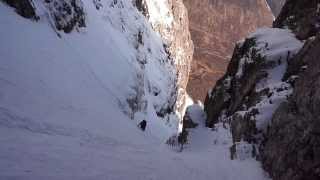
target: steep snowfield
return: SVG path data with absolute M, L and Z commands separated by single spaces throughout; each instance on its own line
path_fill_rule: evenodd
M 72 178 L 81 179 L 102 179 L 119 180 L 128 179 L 139 180 L 146 179 L 191 180 L 195 179 L 204 180 L 212 179 L 223 180 L 232 180 L 236 179 L 247 180 L 267 180 L 266 176 L 258 162 L 252 159 L 230 160 L 229 148 L 232 143 L 229 129 L 224 129 L 222 125 L 218 125 L 216 131 L 205 128 L 202 116 L 198 116 L 199 127 L 191 132 L 190 142 L 182 153 L 177 153 L 176 147 L 171 148 L 154 142 L 141 132 L 131 129 L 125 129 L 126 133 L 130 134 L 131 142 L 125 142 L 118 138 L 114 138 L 107 132 L 101 136 L 93 134 L 89 131 L 81 131 L 73 129 L 66 129 L 58 127 L 48 127 L 44 126 L 38 127 L 26 126 L 6 127 L 1 124 L 0 131 L 0 142 L 2 145 L 0 149 L 1 154 L 0 159 L 0 175 L 1 179 L 13 178 L 18 179 L 60 179 L 67 180 Z M 19 117 L 9 117 L 12 119 L 19 119 Z M 120 130 L 118 134 L 122 134 Z M 195 113 L 198 115 L 202 113 Z
M 122 121 L 115 117 L 121 114 L 119 109 L 132 117 L 139 114 L 135 123 L 139 123 L 143 118 L 150 119 L 149 129 L 161 139 L 174 131 L 177 125 L 173 121 L 172 128 L 165 125 L 166 121 L 156 116 L 156 111 L 172 102 L 172 95 L 174 91 L 175 72 L 165 53 L 161 39 L 151 31 L 144 19 L 129 2 L 121 5 L 130 7 L 107 8 L 97 12 L 92 2 L 85 2 L 87 17 L 87 27 L 78 32 L 67 34 L 62 33 L 62 38 L 58 38 L 53 29 L 47 21 L 46 12 L 38 1 L 38 13 L 41 18 L 41 22 L 32 22 L 18 16 L 10 9 L 1 4 L 1 42 L 0 46 L 1 62 L 1 106 L 24 117 L 30 118 L 36 121 L 90 128 L 92 126 L 96 126 L 95 122 L 108 123 L 108 118 L 112 121 Z M 144 33 L 143 38 L 144 45 L 139 45 L 135 37 L 140 31 Z M 134 112 L 128 104 L 128 99 L 134 101 L 138 113 Z M 119 123 L 119 128 L 112 127 L 109 131 L 116 131 L 123 126 Z M 97 126 L 104 131 L 107 130 L 102 126 Z M 153 95 L 154 91 L 158 92 L 157 96 Z M 140 59 L 146 62 L 140 63 Z
M 199 128 L 191 132 L 190 143 L 182 154 L 163 144 L 164 138 L 176 131 L 178 124 L 156 117 L 157 105 L 166 104 L 171 96 L 168 91 L 172 88 L 174 80 L 170 74 L 174 72 L 170 63 L 160 63 L 166 60 L 161 39 L 149 29 L 147 24 L 129 2 L 123 1 L 121 7 L 111 8 L 97 11 L 91 1 L 83 1 L 87 15 L 87 27 L 68 34 L 60 33 L 60 39 L 48 21 L 46 11 L 39 1 L 35 1 L 40 22 L 34 22 L 20 17 L 10 8 L 0 3 L 0 161 L 0 179 L 60 179 L 106 179 L 110 180 L 173 179 L 216 179 L 224 180 L 243 179 L 250 180 L 265 179 L 264 174 L 258 162 L 251 159 L 231 161 L 229 157 L 230 138 L 229 131 L 222 128 L 212 131 L 204 127 L 202 116 L 195 115 L 201 124 Z M 126 103 L 129 96 L 136 96 L 135 87 L 151 88 L 151 91 L 144 89 L 143 98 L 148 102 L 145 110 L 135 114 L 132 121 L 130 109 Z M 137 45 L 133 35 L 138 34 L 140 29 L 145 33 L 144 46 Z M 146 132 L 140 131 L 135 125 L 143 118 L 147 118 L 148 124 Z M 141 55 L 146 56 L 147 63 L 142 68 L 136 59 Z M 213 143 L 215 137 L 225 137 L 225 143 Z M 154 96 L 154 92 L 160 93 Z

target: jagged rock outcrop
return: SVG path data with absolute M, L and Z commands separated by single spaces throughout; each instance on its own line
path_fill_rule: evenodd
M 83 4 L 81 0 L 44 0 L 36 3 L 43 3 L 43 5 L 47 10 L 47 14 L 50 19 L 52 19 L 53 27 L 60 31 L 64 31 L 65 33 L 69 33 L 75 28 L 86 27 L 85 20 L 85 13 L 83 8 Z M 36 9 L 33 0 L 5 0 L 3 1 L 15 8 L 17 13 L 26 18 L 35 19 L 39 19 L 39 17 L 36 13 Z
M 272 11 L 275 17 L 277 17 L 281 11 L 282 8 L 285 3 L 286 0 L 267 0 L 268 3 L 270 8 L 271 8 Z
M 278 104 L 270 99 L 277 101 L 288 92 L 290 88 L 289 84 L 282 82 L 282 77 L 284 76 L 287 63 L 293 56 L 301 46 L 302 43 L 297 40 L 294 35 L 286 30 L 268 28 L 262 29 L 253 34 L 243 42 L 236 46 L 235 51 L 224 77 L 219 80 L 214 88 L 209 92 L 205 102 L 205 110 L 207 114 L 207 127 L 213 127 L 215 123 L 226 118 L 230 118 L 233 129 L 240 135 L 233 136 L 236 141 L 240 140 L 244 134 L 258 131 L 251 128 L 255 128 L 256 122 L 250 122 L 255 120 L 257 115 L 260 114 L 265 102 L 271 100 L 266 104 Z M 251 141 L 249 136 L 245 135 L 247 141 Z
M 62 30 L 66 33 L 72 32 L 71 31 L 75 28 L 79 28 L 84 27 L 86 26 L 85 21 L 85 14 L 82 1 L 80 0 L 44 0 L 44 4 L 49 11 L 50 15 L 54 20 L 55 24 L 55 26 L 59 31 Z
M 274 28 L 263 32 L 259 30 L 236 47 L 235 52 L 226 74 L 217 84 L 209 94 L 206 100 L 205 109 L 208 116 L 207 126 L 211 127 L 217 122 L 222 121 L 230 123 L 234 144 L 231 149 L 232 156 L 239 150 L 238 143 L 243 140 L 252 144 L 255 156 L 262 161 L 264 167 L 274 180 L 299 180 L 306 179 L 314 180 L 320 178 L 320 121 L 319 117 L 320 93 L 320 78 L 319 74 L 320 64 L 318 60 L 320 45 L 319 29 L 317 23 L 319 15 L 318 7 L 320 2 L 316 1 L 288 0 L 278 18 L 274 23 L 274 27 L 288 28 L 292 29 L 293 33 L 289 30 Z M 245 77 L 241 81 L 237 73 Z M 262 56 L 252 56 L 257 53 Z M 307 40 L 302 41 L 297 39 Z
M 188 87 L 188 91 L 192 98 L 204 101 L 208 89 L 213 86 L 218 79 L 224 74 L 232 54 L 235 43 L 252 32 L 258 27 L 267 26 L 271 26 L 273 20 L 273 16 L 264 0 L 183 0 L 188 10 L 190 22 L 190 30 L 195 46 L 195 53 Z
M 255 39 L 251 38 L 245 41 L 242 45 L 237 45 L 233 56 L 231 60 L 226 73 L 223 78 L 218 81 L 214 89 L 210 92 L 208 94 L 205 101 L 205 110 L 207 114 L 207 118 L 206 125 L 209 127 L 213 127 L 215 123 L 217 123 L 224 110 L 227 110 L 226 114 L 231 115 L 238 109 L 242 102 L 244 98 L 252 89 L 255 85 L 259 77 L 263 77 L 263 74 L 259 73 L 260 69 L 260 65 L 263 60 L 263 57 L 257 53 L 257 49 L 253 47 L 257 44 L 256 43 Z M 240 77 L 236 79 L 240 60 L 245 57 L 250 57 L 255 63 L 248 64 L 246 67 L 247 71 L 244 71 L 244 74 Z

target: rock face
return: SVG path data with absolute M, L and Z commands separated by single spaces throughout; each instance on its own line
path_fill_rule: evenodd
M 74 28 L 78 28 L 85 27 L 85 13 L 83 8 L 83 4 L 81 0 L 62 0 L 64 1 L 58 0 L 47 0 L 43 2 L 45 3 L 45 5 L 49 11 L 51 16 L 54 20 L 57 30 L 62 30 L 66 33 L 67 33 L 71 32 Z
M 296 80 L 291 83 L 294 85 L 294 90 L 292 95 L 287 102 L 283 103 L 277 110 L 273 116 L 272 121 L 266 136 L 265 140 L 260 147 L 262 160 L 264 167 L 271 175 L 276 180 L 287 180 L 291 179 L 295 180 L 306 179 L 314 180 L 320 178 L 320 124 L 319 114 L 320 94 L 319 88 L 320 84 L 320 75 L 319 77 L 320 62 L 317 57 L 320 55 L 319 51 L 320 47 L 320 36 L 312 37 L 319 32 L 318 26 L 319 16 L 319 1 L 308 1 L 308 3 L 300 0 L 289 0 L 275 23 L 275 26 L 288 26 L 295 32 L 298 38 L 304 39 L 308 39 L 301 51 L 294 58 L 289 64 L 286 74 L 285 79 L 294 76 Z
M 254 136 L 258 130 L 263 130 L 265 126 L 264 122 L 266 118 L 263 111 L 269 109 L 268 106 L 276 106 L 281 101 L 286 98 L 286 94 L 290 93 L 290 84 L 282 81 L 288 61 L 294 56 L 303 44 L 297 40 L 292 33 L 286 30 L 267 28 L 259 30 L 255 33 L 249 36 L 244 42 L 237 45 L 233 56 L 227 70 L 226 74 L 219 80 L 214 88 L 208 95 L 205 102 L 205 110 L 207 114 L 207 126 L 212 127 L 221 120 L 227 119 L 231 121 L 231 125 L 235 141 L 239 141 L 243 138 L 251 143 L 252 140 L 251 136 Z M 259 123 L 259 128 L 254 127 Z M 259 122 L 257 120 L 261 118 Z
M 267 0 L 268 3 L 270 8 L 271 8 L 272 11 L 275 17 L 277 17 L 281 11 L 282 8 L 285 3 L 286 0 Z
M 238 44 L 225 76 L 219 80 L 206 99 L 205 108 L 208 117 L 206 126 L 213 127 L 215 123 L 221 121 L 230 123 L 234 144 L 231 149 L 232 154 L 236 154 L 239 142 L 243 140 L 252 144 L 256 157 L 261 160 L 265 169 L 274 180 L 299 180 L 306 179 L 314 180 L 320 178 L 320 121 L 319 117 L 320 93 L 320 78 L 319 74 L 320 64 L 319 58 L 320 40 L 318 25 L 320 2 L 316 1 L 288 0 L 274 24 L 274 28 L 267 30 L 260 30 L 247 38 L 243 43 Z M 281 29 L 287 27 L 292 30 Z
M 206 125 L 209 127 L 213 127 L 215 123 L 217 123 L 222 115 L 221 113 L 225 110 L 227 110 L 226 114 L 231 115 L 237 110 L 245 96 L 251 91 L 256 83 L 258 76 L 263 78 L 263 74 L 258 75 L 259 67 L 260 64 L 263 60 L 261 56 L 256 53 L 257 49 L 253 46 L 257 45 L 255 39 L 248 39 L 241 45 L 237 45 L 233 56 L 228 67 L 226 74 L 217 82 L 215 87 L 208 95 L 205 101 L 205 110 L 207 114 L 207 118 Z M 245 68 L 251 70 L 246 71 L 242 78 L 235 79 L 237 74 L 240 61 L 238 61 L 246 56 L 252 58 L 254 62 Z M 249 82 L 244 84 L 244 81 Z M 250 50 L 252 47 L 254 50 Z
M 284 6 L 281 12 L 278 17 L 274 23 L 274 27 L 282 28 L 286 26 L 290 28 L 290 29 L 294 31 L 299 39 L 305 39 L 311 36 L 313 36 L 319 31 L 320 21 L 320 16 L 319 18 L 320 10 L 320 4 L 319 0 L 309 0 L 307 4 L 305 1 L 295 0 L 288 0 Z
M 85 27 L 85 13 L 83 8 L 83 4 L 81 0 L 44 0 L 37 3 L 43 3 L 43 4 L 47 10 L 48 14 L 47 14 L 52 20 L 54 24 L 53 26 L 59 31 L 64 31 L 65 33 L 69 33 L 75 28 Z M 35 19 L 39 18 L 35 11 L 35 6 L 33 0 L 5 0 L 6 3 L 15 8 L 17 13 L 26 18 Z
M 137 8 L 145 17 L 149 18 L 149 14 L 147 5 L 145 0 L 136 0 L 135 3 L 135 5 Z
M 195 99 L 204 100 L 208 90 L 223 75 L 229 62 L 235 43 L 253 31 L 258 27 L 265 26 L 270 26 L 272 23 L 273 17 L 264 0 L 183 0 L 188 10 L 190 22 L 190 30 L 195 46 L 195 51 L 194 60 L 192 64 L 192 68 L 188 90 L 189 94 Z
M 298 180 L 302 179 L 315 180 L 320 178 L 320 113 L 319 109 L 320 105 L 320 75 L 319 77 L 320 62 L 318 58 L 320 54 L 320 37 L 318 36 L 317 38 L 303 48 L 295 60 L 301 61 L 308 67 L 304 70 L 300 68 L 299 79 L 295 82 L 295 86 L 293 94 L 289 101 L 281 105 L 273 116 L 271 125 L 268 132 L 267 132 L 265 141 L 260 148 L 264 167 L 271 175 L 276 180 Z
M 191 69 L 191 63 L 193 55 L 193 44 L 190 33 L 188 29 L 189 26 L 188 13 L 182 1 L 183 0 L 159 0 L 161 1 L 146 0 L 146 4 L 149 10 L 149 20 L 154 30 L 160 33 L 161 37 L 163 38 L 166 43 L 166 47 L 170 56 L 174 61 L 175 66 L 177 71 L 177 99 L 175 107 L 175 111 L 179 114 L 181 122 L 186 108 L 185 105 L 187 96 L 186 95 L 186 90 L 189 78 L 189 74 Z

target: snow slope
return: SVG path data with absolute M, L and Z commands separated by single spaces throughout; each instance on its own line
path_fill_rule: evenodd
M 0 149 L 1 154 L 0 159 L 0 179 L 7 179 L 11 178 L 24 180 L 31 179 L 52 179 L 67 180 L 72 178 L 79 179 L 97 179 L 120 180 L 126 179 L 139 180 L 146 179 L 191 180 L 195 179 L 204 180 L 212 179 L 221 180 L 232 180 L 236 179 L 247 180 L 266 180 L 268 179 L 261 168 L 259 163 L 252 159 L 230 160 L 229 148 L 232 143 L 230 131 L 223 128 L 222 124 L 217 126 L 216 132 L 204 127 L 203 119 L 199 116 L 197 121 L 202 123 L 198 128 L 191 131 L 191 137 L 190 142 L 182 153 L 177 153 L 175 148 L 168 148 L 167 146 L 152 142 L 144 134 L 131 129 L 126 129 L 126 133 L 130 134 L 132 142 L 125 142 L 118 139 L 110 137 L 108 132 L 103 136 L 98 136 L 86 131 L 76 131 L 68 129 L 59 129 L 59 127 L 47 128 L 43 129 L 23 126 L 17 127 L 12 126 L 8 127 L 1 125 L 0 130 L 0 142 L 2 145 Z M 143 142 L 133 138 L 138 137 L 143 139 Z
M 236 178 L 250 180 L 265 179 L 264 173 L 257 162 L 251 159 L 231 161 L 229 155 L 230 137 L 225 130 L 212 131 L 201 126 L 191 134 L 190 144 L 183 153 L 179 153 L 163 144 L 165 138 L 177 130 L 174 118 L 162 119 L 156 116 L 157 110 L 171 101 L 175 72 L 164 51 L 161 39 L 155 34 L 129 1 L 119 1 L 119 6 L 112 7 L 107 6 L 101 11 L 97 11 L 91 1 L 83 1 L 86 11 L 87 27 L 68 34 L 60 33 L 61 39 L 50 23 L 50 18 L 39 0 L 35 2 L 40 21 L 34 22 L 20 17 L 10 8 L 0 2 L 0 145 L 0 179 L 50 179 L 106 179 L 115 180 L 130 179 L 134 180 L 149 179 L 213 179 L 230 180 Z M 139 102 L 146 102 L 146 107 L 134 113 L 128 104 L 128 97 L 140 97 Z M 140 131 L 135 125 L 143 118 L 149 120 L 146 132 Z M 137 44 L 136 36 L 142 30 L 144 34 L 144 46 Z M 212 137 L 226 137 L 228 143 L 217 145 Z M 141 64 L 141 56 L 147 62 Z M 104 1 L 107 5 L 112 1 Z
M 38 23 L 21 18 L 10 9 L 1 4 L 1 42 L 0 46 L 1 62 L 1 107 L 4 107 L 36 121 L 47 122 L 66 125 L 82 127 L 96 126 L 94 122 L 109 123 L 106 119 L 118 116 L 119 109 L 131 117 L 140 114 L 136 119 L 136 124 L 144 118 L 151 119 L 149 129 L 161 139 L 176 131 L 177 124 L 173 121 L 170 127 L 165 124 L 166 120 L 157 117 L 155 112 L 174 103 L 175 81 L 175 71 L 164 50 L 162 40 L 153 32 L 145 20 L 129 2 L 123 1 L 121 7 L 108 7 L 98 12 L 92 2 L 84 1 L 87 17 L 87 28 L 81 29 L 81 33 L 75 32 L 68 34 L 60 33 L 62 38 L 58 37 L 48 21 L 46 11 L 38 0 L 37 12 L 41 19 Z M 139 32 L 143 33 L 143 45 L 138 44 L 136 37 Z M 118 128 L 111 128 L 110 131 L 117 131 Z M 116 117 L 112 121 L 118 121 Z

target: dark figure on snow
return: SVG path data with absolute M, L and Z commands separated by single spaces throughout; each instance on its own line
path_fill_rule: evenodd
M 187 142 L 188 132 L 187 130 L 183 128 L 182 132 L 179 134 L 178 138 L 178 142 L 180 145 L 180 152 L 182 152 L 184 144 L 188 143 Z
M 142 131 L 145 131 L 147 125 L 147 121 L 146 120 L 142 120 L 139 124 L 138 127 L 140 127 Z

